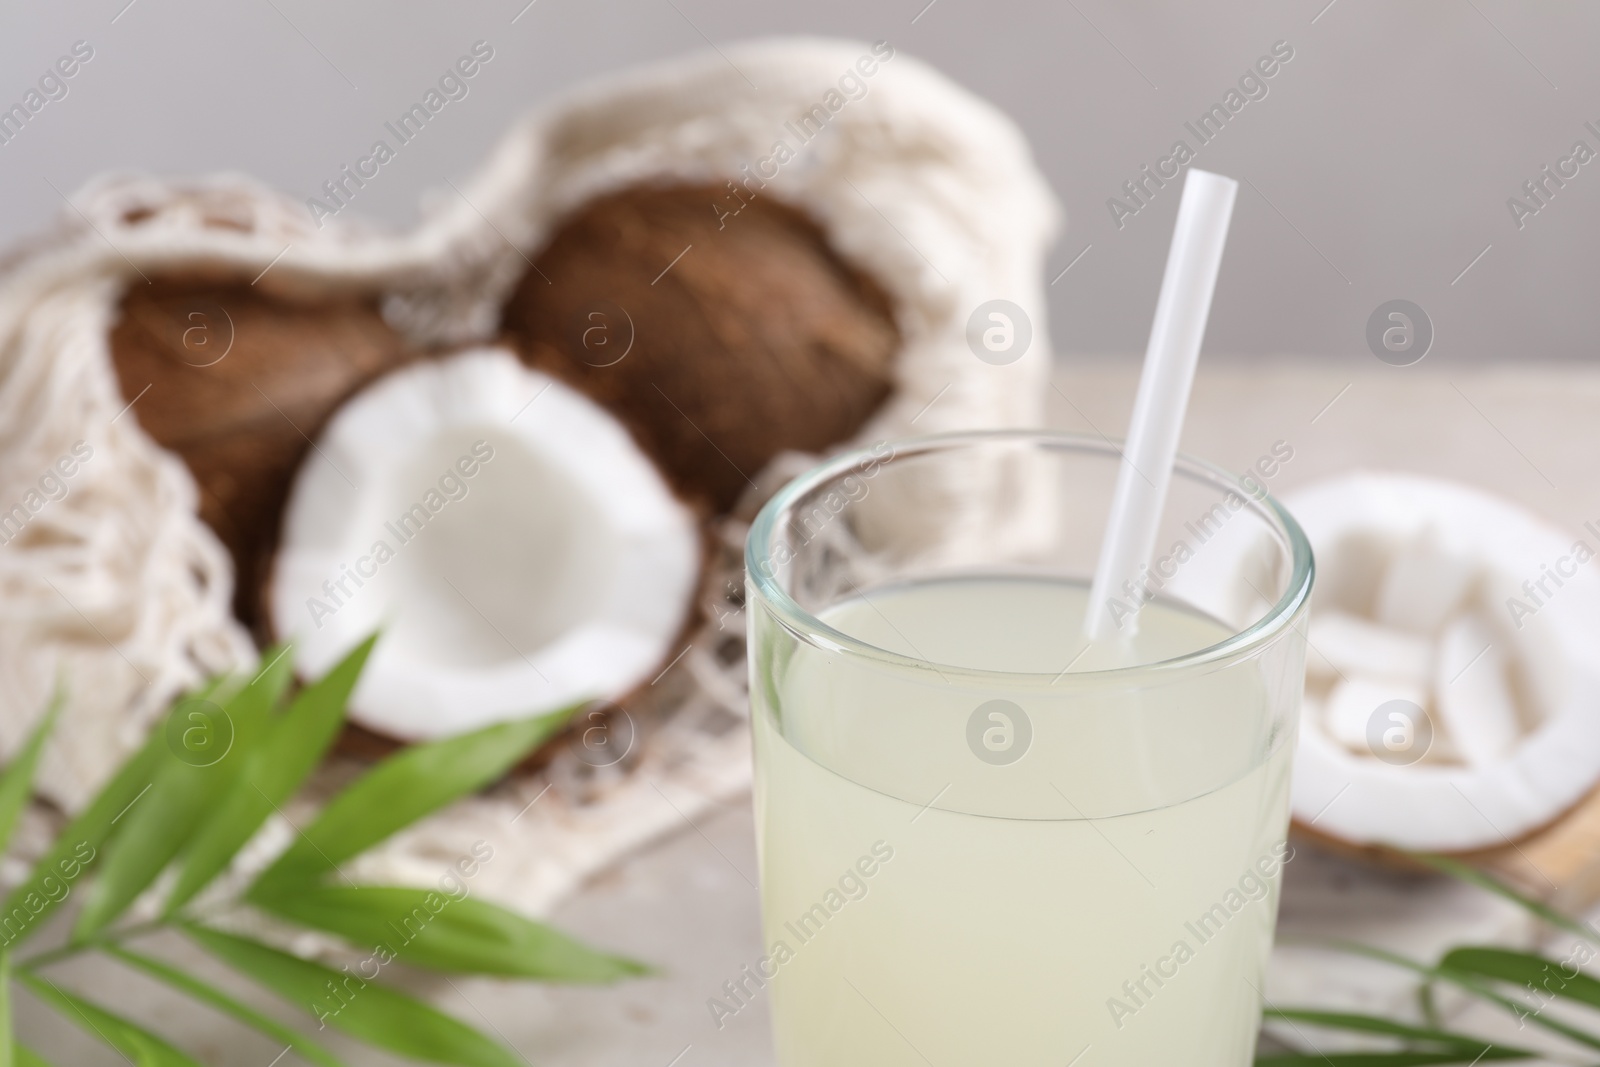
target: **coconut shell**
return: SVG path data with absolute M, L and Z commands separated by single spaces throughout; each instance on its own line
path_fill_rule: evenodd
M 1586 911 L 1600 896 L 1600 788 L 1596 788 L 1576 805 L 1523 837 L 1489 848 L 1453 854 L 1453 858 L 1508 880 L 1530 895 L 1576 912 Z M 1291 825 L 1294 833 L 1337 855 L 1389 869 L 1417 872 L 1432 870 L 1408 853 L 1379 845 L 1363 845 L 1343 840 L 1297 820 Z
M 232 554 L 236 569 L 234 613 L 264 641 L 266 615 L 262 593 L 292 477 L 328 418 L 340 404 L 376 376 L 418 357 L 383 321 L 373 301 L 339 297 L 313 303 L 294 301 L 262 292 L 243 281 L 169 277 L 129 288 L 110 338 L 111 356 L 132 414 L 156 442 L 184 459 L 198 484 L 201 516 Z
M 503 326 L 527 363 L 572 385 L 612 411 L 660 466 L 679 495 L 715 513 L 727 512 L 773 457 L 783 450 L 820 451 L 854 435 L 890 393 L 900 340 L 888 297 L 872 279 L 842 261 L 810 217 L 769 197 L 755 197 L 734 215 L 739 203 L 725 186 L 641 186 L 592 200 L 566 219 L 534 261 L 504 308 Z

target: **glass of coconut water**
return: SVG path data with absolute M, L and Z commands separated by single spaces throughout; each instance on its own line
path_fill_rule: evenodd
M 1251 1060 L 1286 848 L 1288 777 L 1303 684 L 1304 630 L 1313 570 L 1309 546 L 1293 519 L 1254 481 L 1184 457 L 1176 463 L 1154 561 L 1122 590 L 1118 632 L 1090 645 L 1082 635 L 1087 597 L 1121 454 L 1112 442 L 1051 433 L 997 432 L 927 438 L 846 455 L 796 480 L 766 505 L 750 533 L 747 557 L 764 954 L 733 994 L 744 1002 L 769 996 L 782 1067 L 1119 1067 L 1241 1067 Z

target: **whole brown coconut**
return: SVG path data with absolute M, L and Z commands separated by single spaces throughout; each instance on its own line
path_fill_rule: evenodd
M 571 384 L 611 410 L 659 464 L 679 494 L 714 513 L 728 510 L 772 457 L 785 449 L 817 451 L 852 436 L 890 393 L 899 337 L 888 298 L 874 282 L 835 255 L 818 226 L 801 212 L 769 198 L 753 198 L 741 208 L 726 186 L 632 187 L 588 202 L 560 225 L 504 308 L 503 325 L 527 362 Z
M 374 377 L 417 357 L 382 320 L 372 301 L 344 297 L 309 303 L 269 295 L 242 281 L 169 277 L 129 288 L 109 344 L 125 399 L 134 402 L 131 412 L 153 439 L 185 460 L 199 487 L 201 517 L 218 535 L 236 562 L 235 613 L 263 641 L 267 623 L 262 593 L 292 477 L 335 408 Z

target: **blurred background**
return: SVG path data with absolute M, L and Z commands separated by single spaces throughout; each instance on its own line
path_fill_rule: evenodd
M 800 33 L 888 40 L 992 101 L 1021 123 L 1069 219 L 1050 260 L 1052 331 L 1060 355 L 1142 351 L 1177 202 L 1175 184 L 1139 204 L 1122 190 L 1182 139 L 1197 147 L 1196 164 L 1244 180 L 1206 347 L 1214 353 L 1367 359 L 1366 319 L 1383 302 L 1406 298 L 1425 310 L 1437 331 L 1429 361 L 1580 360 L 1591 354 L 1596 260 L 1589 243 L 1600 219 L 1600 169 L 1572 159 L 1576 141 L 1600 151 L 1597 72 L 1589 51 L 1600 30 L 1600 8 L 1465 0 L 1380 4 L 1362 0 L 1119 4 L 1103 0 L 907 0 L 780 2 L 765 0 L 520 0 L 444 5 L 404 2 L 322 5 L 296 0 L 217 5 L 191 0 L 99 0 L 12 10 L 0 39 L 0 104 L 11 105 L 76 41 L 88 41 L 95 55 L 22 132 L 0 146 L 1 243 L 40 229 L 84 180 L 108 168 L 170 174 L 238 170 L 305 198 L 356 156 L 474 40 L 487 40 L 497 56 L 458 103 L 370 182 L 350 211 L 395 228 L 411 224 L 430 194 L 473 172 L 511 121 L 561 88 L 638 62 L 757 36 Z M 1210 143 L 1200 145 L 1183 123 L 1196 122 L 1280 41 L 1293 55 Z M 1543 179 L 1542 204 L 1522 187 Z M 1575 171 L 1559 186 L 1542 172 Z

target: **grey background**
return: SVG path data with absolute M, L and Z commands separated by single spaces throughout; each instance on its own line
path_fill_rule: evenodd
M 355 2 L 330 5 L 304 0 L 100 0 L 12 7 L 0 20 L 0 103 L 10 106 L 74 40 L 88 39 L 97 55 L 12 143 L 0 145 L 0 244 L 43 227 L 82 181 L 107 168 L 186 173 L 239 169 L 303 198 L 358 154 L 476 38 L 490 41 L 497 55 L 456 102 L 366 188 L 352 210 L 397 227 L 415 220 L 421 197 L 472 171 L 507 125 L 528 106 L 572 82 L 640 61 L 754 36 L 797 32 L 887 40 L 939 67 L 1020 120 L 1069 219 L 1048 263 L 1051 279 L 1089 249 L 1050 289 L 1056 347 L 1064 354 L 1142 352 L 1178 196 L 1172 187 L 1118 230 L 1105 204 L 1146 163 L 1152 163 L 1277 40 L 1288 40 L 1295 57 L 1198 157 L 1197 165 L 1249 180 L 1242 189 L 1207 346 L 1214 353 L 1371 359 L 1362 336 L 1368 314 L 1386 299 L 1410 298 L 1429 312 L 1437 332 L 1429 361 L 1586 359 L 1592 350 L 1600 161 L 1585 167 L 1519 232 L 1505 201 L 1581 138 L 1600 151 L 1585 121 L 1600 123 L 1600 74 L 1592 54 L 1600 33 L 1600 6 L 1469 0 L 1387 3 L 1346 0 L 1230 0 L 1120 4 L 1104 0 L 782 0 L 496 0 L 492 3 Z

